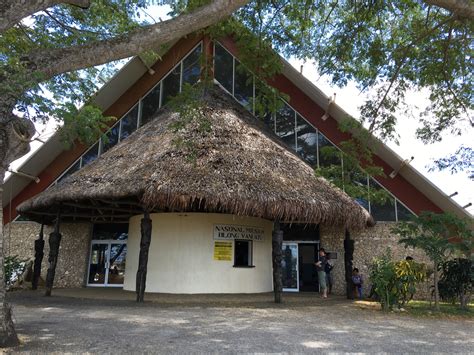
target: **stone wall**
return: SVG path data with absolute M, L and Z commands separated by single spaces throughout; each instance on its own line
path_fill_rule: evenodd
M 375 227 L 367 229 L 366 231 L 351 233 L 351 239 L 355 241 L 353 261 L 353 267 L 357 267 L 363 276 L 365 281 L 364 294 L 367 296 L 370 291 L 369 268 L 374 257 L 381 256 L 389 247 L 395 260 L 403 260 L 408 255 L 413 257 L 415 261 L 425 263 L 430 267 L 431 265 L 429 260 L 423 252 L 417 249 L 407 248 L 398 243 L 398 237 L 389 232 L 395 222 L 378 222 Z M 338 253 L 338 259 L 331 261 L 335 266 L 332 272 L 334 281 L 333 293 L 341 295 L 344 295 L 346 291 L 344 269 L 344 243 L 345 233 L 343 229 L 339 230 L 335 229 L 321 228 L 320 232 L 321 240 L 321 246 L 327 251 L 334 251 Z M 429 281 L 418 287 L 417 297 L 424 298 L 429 294 L 429 286 L 433 283 Z
M 91 224 L 79 223 L 65 223 L 60 225 L 60 232 L 62 235 L 55 278 L 54 287 L 80 287 L 84 286 L 87 269 L 91 236 Z M 40 230 L 40 224 L 33 222 L 20 221 L 13 222 L 4 226 L 4 233 L 6 241 L 5 246 L 5 255 L 17 255 L 22 259 L 27 259 L 34 258 L 34 241 L 38 238 L 38 234 Z M 52 231 L 52 226 L 45 226 L 44 232 L 45 244 L 41 278 L 45 281 L 48 265 L 48 260 L 49 248 L 48 239 L 49 235 Z

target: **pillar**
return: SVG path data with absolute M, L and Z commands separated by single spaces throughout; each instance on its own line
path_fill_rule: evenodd
M 275 303 L 281 303 L 282 285 L 282 250 L 283 232 L 280 228 L 278 222 L 275 222 L 275 226 L 272 235 L 272 255 L 273 271 L 273 275 L 274 297 Z
M 141 219 L 141 237 L 139 259 L 139 263 L 136 278 L 136 284 L 137 302 L 143 302 L 146 284 L 147 267 L 149 250 L 151 240 L 152 226 L 152 222 L 149 215 L 149 211 L 144 213 L 144 218 Z
M 354 246 L 354 240 L 350 240 L 350 234 L 348 230 L 345 231 L 344 248 L 344 256 L 345 268 L 346 290 L 346 294 L 348 299 L 354 299 L 354 293 L 352 281 L 353 260 Z
M 50 250 L 48 259 L 49 265 L 46 278 L 46 289 L 45 296 L 51 296 L 54 280 L 57 263 L 59 251 L 60 243 L 62 237 L 59 232 L 60 218 L 59 211 L 56 221 L 54 230 L 49 236 L 49 244 Z
M 41 274 L 41 267 L 44 254 L 44 247 L 45 243 L 43 234 L 44 224 L 42 223 L 38 238 L 38 239 L 35 240 L 34 244 L 35 256 L 33 273 L 32 286 L 32 290 L 36 290 L 38 286 L 38 282 Z

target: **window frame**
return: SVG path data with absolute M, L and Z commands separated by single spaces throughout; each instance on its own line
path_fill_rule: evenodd
M 254 268 L 255 266 L 253 262 L 253 240 L 241 239 L 234 239 L 234 243 L 233 262 L 233 267 L 236 268 Z M 236 264 L 236 254 L 237 250 L 236 246 L 237 242 L 243 242 L 248 243 L 247 251 L 248 253 L 248 265 L 240 265 Z

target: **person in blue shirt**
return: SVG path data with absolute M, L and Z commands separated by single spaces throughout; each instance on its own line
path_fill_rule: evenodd
M 354 288 L 354 292 L 355 290 L 357 294 L 360 300 L 361 299 L 363 298 L 363 278 L 361 274 L 360 275 L 359 270 L 358 268 L 354 268 L 352 274 L 352 281 Z

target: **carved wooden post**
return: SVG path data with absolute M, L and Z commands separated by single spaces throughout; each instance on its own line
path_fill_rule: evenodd
M 41 267 L 44 254 L 44 246 L 45 244 L 43 232 L 44 224 L 42 223 L 38 238 L 34 243 L 35 255 L 33 274 L 32 285 L 32 289 L 35 290 L 37 289 L 38 283 L 41 273 Z
M 282 251 L 283 231 L 281 230 L 278 222 L 275 222 L 274 230 L 272 234 L 272 253 L 273 271 L 273 275 L 274 297 L 275 303 L 281 303 L 282 285 Z
M 344 248 L 345 274 L 346 284 L 346 294 L 348 299 L 354 299 L 354 293 L 352 281 L 353 260 L 354 246 L 354 240 L 350 240 L 350 234 L 348 230 L 345 231 Z
M 57 217 L 54 230 L 49 236 L 49 244 L 50 250 L 48 259 L 49 265 L 46 278 L 46 289 L 45 296 L 51 296 L 54 280 L 59 251 L 60 243 L 62 237 L 59 232 L 60 218 L 60 212 L 58 211 Z
M 141 239 L 140 246 L 139 263 L 136 278 L 136 284 L 137 302 L 143 302 L 146 284 L 146 280 L 148 257 L 149 249 L 151 241 L 152 226 L 152 222 L 149 215 L 149 212 L 145 211 L 143 220 L 141 218 Z

